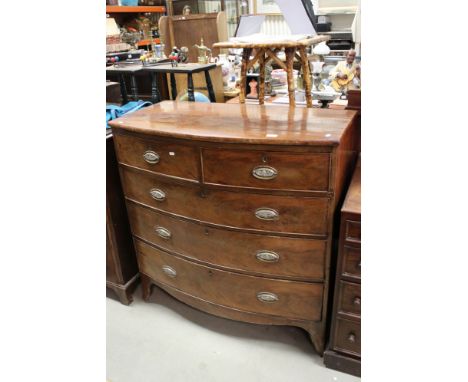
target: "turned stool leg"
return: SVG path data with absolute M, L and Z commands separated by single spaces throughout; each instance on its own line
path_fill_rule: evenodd
M 309 62 L 307 57 L 306 48 L 304 47 L 300 47 L 302 48 L 299 48 L 300 53 L 302 70 L 303 70 L 305 96 L 306 96 L 307 107 L 310 108 L 312 107 L 311 82 L 311 78 Z
M 293 65 L 295 53 L 295 48 L 286 48 L 285 51 L 286 55 L 286 59 L 287 77 L 288 85 L 289 103 L 290 107 L 294 107 L 296 106 L 295 101 L 295 88 L 294 84 Z
M 123 74 L 119 74 L 119 81 L 121 93 L 122 100 L 122 104 L 125 105 L 127 102 L 128 104 L 128 95 L 125 82 L 125 78 Z
M 131 74 L 130 76 L 131 86 L 132 97 L 134 101 L 138 101 L 138 93 L 137 84 L 136 80 L 135 75 Z
M 195 100 L 194 91 L 194 87 L 192 73 L 187 73 L 188 87 L 188 101 L 190 102 L 194 102 Z
M 261 49 L 261 54 L 259 58 L 259 72 L 260 70 L 259 77 L 259 104 L 262 105 L 264 104 L 265 92 L 265 53 L 263 49 Z
M 177 94 L 177 87 L 176 83 L 175 74 L 171 72 L 170 75 L 171 90 L 172 100 L 176 100 Z
M 150 72 L 152 87 L 152 101 L 153 103 L 157 103 L 161 101 L 161 98 L 157 83 L 157 76 L 155 72 Z
M 242 58 L 240 82 L 240 87 L 239 102 L 241 103 L 245 103 L 246 91 L 246 84 L 247 64 L 249 59 L 252 51 L 252 48 L 244 48 L 243 51 Z
M 205 70 L 204 72 L 205 74 L 205 78 L 207 86 L 209 97 L 211 102 L 215 103 L 216 101 L 216 99 L 212 83 L 209 72 L 209 70 Z

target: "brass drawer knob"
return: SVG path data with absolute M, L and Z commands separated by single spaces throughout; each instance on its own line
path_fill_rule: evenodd
M 263 220 L 278 220 L 279 218 L 279 213 L 275 210 L 271 208 L 263 207 L 261 208 L 260 208 L 255 211 L 255 215 L 258 219 Z
M 257 251 L 256 256 L 256 257 L 259 261 L 268 262 L 278 262 L 279 260 L 279 255 L 276 253 L 272 251 L 264 250 L 260 250 L 262 251 Z
M 159 154 L 151 150 L 147 150 L 143 155 L 143 157 L 145 161 L 151 164 L 155 164 L 159 162 L 160 158 Z
M 170 231 L 167 229 L 163 227 L 157 226 L 159 227 L 155 227 L 155 230 L 159 237 L 160 236 L 162 238 L 167 240 L 171 238 L 172 235 Z
M 262 302 L 271 303 L 278 301 L 279 299 L 277 295 L 273 293 L 269 292 L 259 292 L 257 295 L 257 299 Z
M 153 198 L 158 201 L 164 201 L 166 198 L 166 193 L 163 191 L 162 190 L 153 188 L 153 189 L 150 190 L 150 194 L 152 197 Z
M 172 267 L 166 265 L 162 267 L 163 272 L 168 276 L 174 278 L 176 277 L 177 273 Z
M 354 343 L 356 342 L 356 338 L 355 334 L 351 332 L 351 333 L 348 334 L 348 338 L 347 338 L 350 343 Z
M 252 174 L 255 178 L 263 180 L 270 180 L 276 178 L 278 174 L 278 171 L 274 168 L 270 166 L 267 166 L 263 165 L 261 166 L 257 166 L 252 170 Z
M 361 302 L 361 301 L 360 297 L 356 296 L 353 301 L 354 305 L 360 306 Z

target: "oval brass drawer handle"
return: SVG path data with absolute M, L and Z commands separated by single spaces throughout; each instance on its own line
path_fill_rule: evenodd
M 259 219 L 264 220 L 277 220 L 279 217 L 279 213 L 275 210 L 271 208 L 263 207 L 262 208 L 258 208 L 255 212 L 255 216 Z
M 257 166 L 252 170 L 252 174 L 255 178 L 263 180 L 270 180 L 276 178 L 278 174 L 278 171 L 274 168 L 270 166 L 267 166 L 263 165 L 261 166 Z
M 278 301 L 279 299 L 277 295 L 273 293 L 269 292 L 259 292 L 257 295 L 257 299 L 262 302 L 265 302 L 270 303 Z
M 152 197 L 153 198 L 158 201 L 164 201 L 166 198 L 166 193 L 163 191 L 159 189 L 154 188 L 150 190 L 150 194 Z
M 168 276 L 174 278 L 176 277 L 177 273 L 172 267 L 166 265 L 162 267 L 163 272 Z
M 143 157 L 145 161 L 151 164 L 155 164 L 159 162 L 160 158 L 159 154 L 151 150 L 147 150 L 143 155 Z
M 276 253 L 272 251 L 265 250 L 264 250 L 257 251 L 256 256 L 256 257 L 259 261 L 268 262 L 278 262 L 280 256 Z
M 162 238 L 167 240 L 171 238 L 171 232 L 167 229 L 163 227 L 158 227 L 160 226 L 156 227 L 155 226 L 155 230 L 158 235 Z

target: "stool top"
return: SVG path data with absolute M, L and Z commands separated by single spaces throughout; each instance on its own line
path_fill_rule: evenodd
M 119 73 L 135 73 L 141 71 L 143 68 L 141 64 L 137 64 L 127 65 L 123 64 L 125 65 L 116 66 L 112 66 L 106 67 L 106 72 Z
M 259 42 L 240 42 L 232 41 L 220 42 L 213 44 L 213 48 L 218 48 L 222 49 L 229 48 L 267 48 L 300 47 L 308 46 L 317 44 L 324 41 L 328 41 L 331 37 L 327 35 L 318 35 L 316 36 L 296 41 L 288 40 L 271 41 Z
M 208 64 L 188 63 L 179 63 L 178 66 L 174 67 L 170 64 L 164 64 L 160 65 L 143 67 L 144 70 L 159 73 L 195 73 L 213 69 L 217 66 L 215 63 Z

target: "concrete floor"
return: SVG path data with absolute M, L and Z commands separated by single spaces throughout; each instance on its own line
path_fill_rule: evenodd
M 126 306 L 111 298 L 107 298 L 107 379 L 111 382 L 195 382 L 199 381 L 208 382 L 265 382 L 302 382 L 353 382 L 361 379 L 349 375 L 325 368 L 321 357 L 316 354 L 305 332 L 298 328 L 267 326 L 237 322 L 217 317 L 201 312 L 174 299 L 156 286 L 148 304 L 141 299 L 141 291 L 139 286 L 134 294 L 134 301 L 130 306 Z

